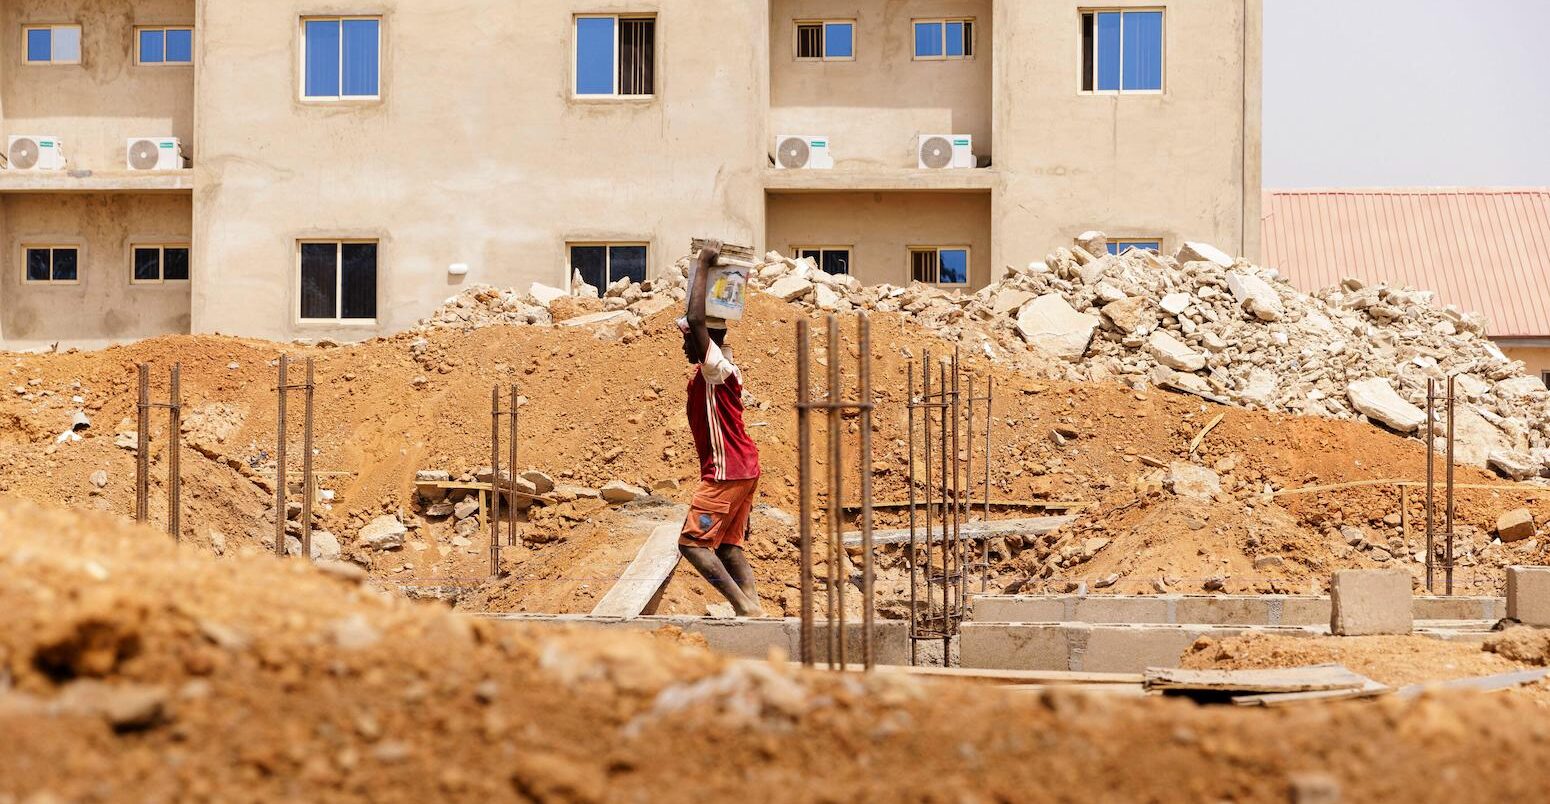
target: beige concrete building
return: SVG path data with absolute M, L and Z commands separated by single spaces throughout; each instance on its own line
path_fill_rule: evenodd
M 11 162 L 0 178 L 0 346 L 93 345 L 169 332 L 215 332 L 275 338 L 359 338 L 401 330 L 467 285 L 566 285 L 576 269 L 593 282 L 665 271 L 698 234 L 812 256 L 871 283 L 927 280 L 973 288 L 1090 228 L 1171 251 L 1185 236 L 1253 255 L 1259 239 L 1260 0 L 1180 0 L 1099 3 L 987 0 L 533 0 L 522 4 L 438 0 L 0 0 L 0 121 Z M 921 167 L 921 140 L 936 134 L 958 144 L 952 168 Z M 780 135 L 797 135 L 823 169 L 780 167 Z M 149 163 L 130 165 L 131 147 L 148 148 Z

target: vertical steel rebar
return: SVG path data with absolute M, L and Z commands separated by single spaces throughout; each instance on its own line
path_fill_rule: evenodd
M 176 543 L 181 540 L 181 489 L 180 456 L 182 440 L 181 435 L 181 413 L 180 364 L 174 364 L 171 369 L 169 384 L 169 424 L 168 451 L 169 479 L 168 502 L 168 531 Z
M 137 365 L 138 379 L 136 480 L 136 497 L 135 520 L 143 524 L 148 520 L 149 450 L 149 365 L 143 363 Z
M 305 370 L 303 435 L 303 478 L 300 520 L 301 528 L 301 553 L 304 560 L 312 561 L 311 545 L 312 537 L 313 511 L 316 494 L 316 482 L 314 468 L 314 408 L 315 386 L 315 359 L 310 356 L 306 359 Z
M 283 354 L 279 357 L 277 391 L 278 397 L 275 489 L 276 499 L 276 555 L 282 558 L 286 557 L 286 525 L 288 520 L 286 495 L 288 478 L 286 457 L 287 425 L 288 355 Z
M 918 664 L 917 635 L 918 627 L 917 594 L 916 575 L 918 567 L 919 550 L 917 544 L 916 445 L 914 360 L 910 360 L 907 365 L 906 407 L 907 411 L 908 495 L 909 549 L 908 555 L 910 607 L 909 635 L 910 663 L 912 667 Z
M 499 555 L 500 551 L 499 536 L 500 510 L 500 446 L 501 440 L 500 385 L 492 386 L 491 399 L 492 403 L 491 414 L 491 466 L 492 470 L 491 483 L 491 505 L 486 514 L 489 518 L 490 540 L 489 552 L 490 562 L 490 578 L 496 578 L 499 574 Z
M 985 492 L 983 520 L 987 528 L 991 518 L 991 462 L 993 415 L 993 376 L 987 374 L 986 382 L 985 411 L 986 424 L 984 460 L 984 488 Z M 989 538 L 982 541 L 983 572 L 981 579 L 981 593 L 987 593 L 990 573 Z
M 809 379 L 810 341 L 808 320 L 804 317 L 799 320 L 797 326 L 797 405 L 799 456 L 798 473 L 799 477 L 800 579 L 800 662 L 810 668 L 815 664 L 814 602 L 812 570 L 813 566 L 811 482 L 810 474 L 811 462 L 810 400 Z
M 860 480 L 863 571 L 862 591 L 863 597 L 863 663 L 866 670 L 872 670 L 875 665 L 875 651 L 873 635 L 875 624 L 875 604 L 874 593 L 875 581 L 872 496 L 872 396 L 870 327 L 868 318 L 864 313 L 859 317 L 858 332 L 860 358 L 859 381 L 861 476 Z
M 936 487 L 933 459 L 934 440 L 932 430 L 932 406 L 931 376 L 934 368 L 929 350 L 923 350 L 922 377 L 923 451 L 925 502 L 924 556 L 918 566 L 924 581 L 924 593 L 925 609 L 923 618 L 926 623 L 932 622 L 932 609 L 936 599 L 932 577 L 932 564 L 935 547 L 933 540 L 936 513 L 934 505 Z M 921 637 L 926 637 L 930 628 L 920 627 Z
M 976 401 L 974 392 L 975 388 L 975 380 L 971 374 L 966 380 L 967 391 L 965 412 L 966 418 L 965 430 L 970 436 L 966 439 L 967 449 L 963 451 L 964 461 L 964 470 L 965 476 L 968 480 L 965 491 L 965 505 L 972 505 L 973 462 L 975 407 Z
M 1427 381 L 1426 456 L 1426 586 L 1429 593 L 1434 593 L 1435 557 L 1435 422 L 1436 380 L 1429 377 Z
M 1452 596 L 1454 592 L 1455 499 L 1454 490 L 1455 465 L 1454 460 L 1455 434 L 1455 376 L 1448 377 L 1447 388 L 1447 402 L 1446 486 L 1445 490 L 1446 500 L 1445 526 L 1447 543 L 1446 548 L 1445 583 L 1447 596 Z
M 827 340 L 829 379 L 828 383 L 829 473 L 829 536 L 831 557 L 828 586 L 832 591 L 829 629 L 831 636 L 831 665 L 842 669 L 846 667 L 846 643 L 845 588 L 848 582 L 848 573 L 843 569 L 849 560 L 842 541 L 843 519 L 843 484 L 842 414 L 843 394 L 841 375 L 841 345 L 837 318 L 832 315 L 827 318 L 828 335 Z
M 513 383 L 510 387 L 510 398 L 508 452 L 508 461 L 510 476 L 510 496 L 507 501 L 507 546 L 515 546 L 517 539 L 517 515 L 518 507 L 516 503 L 517 485 L 517 473 L 519 422 L 519 396 L 517 386 Z
M 953 391 L 952 482 L 954 498 L 953 513 L 953 530 L 955 545 L 954 559 L 957 576 L 957 595 L 953 613 L 953 625 L 947 630 L 956 631 L 955 625 L 960 621 L 967 594 L 967 546 L 962 534 L 962 525 L 967 513 L 967 500 L 964 490 L 964 476 L 962 472 L 963 443 L 960 428 L 960 420 L 962 415 L 961 366 L 959 350 L 955 347 L 952 364 Z
M 947 362 L 944 358 L 938 366 L 941 394 L 946 405 L 941 408 L 940 433 L 941 478 L 940 493 L 941 507 L 942 558 L 941 595 L 942 614 L 943 666 L 949 666 L 951 639 L 951 607 L 950 598 L 953 585 L 951 574 L 951 557 L 955 549 L 950 523 L 951 509 L 956 509 L 957 501 L 950 495 L 949 480 L 949 468 L 953 466 L 955 457 L 949 454 L 948 432 L 955 429 L 957 411 L 951 400 L 947 378 Z

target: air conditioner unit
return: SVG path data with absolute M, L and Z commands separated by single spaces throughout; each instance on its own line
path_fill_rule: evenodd
M 976 168 L 976 159 L 973 152 L 972 135 L 939 135 L 920 135 L 918 145 L 918 167 L 922 169 L 937 169 Z
M 67 162 L 63 150 L 63 142 L 57 137 L 46 136 L 12 135 L 9 139 L 7 153 L 8 169 L 23 171 L 52 171 L 65 170 Z
M 798 135 L 779 135 L 776 139 L 776 155 L 775 164 L 778 169 L 833 169 L 834 162 L 830 149 L 829 137 Z
M 126 154 L 127 169 L 135 171 L 174 170 L 183 169 L 185 165 L 179 138 L 159 137 L 161 138 L 134 138 L 128 140 Z

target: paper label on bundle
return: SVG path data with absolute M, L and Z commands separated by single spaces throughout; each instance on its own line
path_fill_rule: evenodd
M 710 269 L 706 307 L 707 317 L 733 321 L 742 320 L 745 308 L 748 273 L 746 268 L 735 266 L 716 266 Z

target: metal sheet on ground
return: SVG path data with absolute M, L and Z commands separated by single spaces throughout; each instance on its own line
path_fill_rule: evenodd
M 651 533 L 621 577 L 592 610 L 592 616 L 636 617 L 641 613 L 674 571 L 679 561 L 678 542 L 682 527 L 681 523 L 675 521 L 657 526 Z
M 1145 688 L 1150 691 L 1207 691 L 1233 693 L 1288 693 L 1337 690 L 1358 690 L 1371 680 L 1337 664 L 1323 664 L 1303 667 L 1237 670 L 1194 670 L 1174 668 L 1148 668 L 1145 673 Z
M 1399 689 L 1397 695 L 1403 698 L 1414 698 L 1430 690 L 1442 690 L 1488 692 L 1501 691 L 1538 682 L 1550 674 L 1550 669 L 1537 669 L 1484 676 L 1465 678 L 1442 682 L 1434 682 L 1408 685 Z

